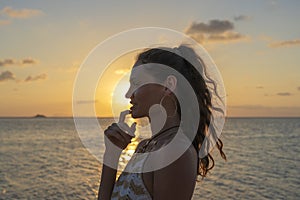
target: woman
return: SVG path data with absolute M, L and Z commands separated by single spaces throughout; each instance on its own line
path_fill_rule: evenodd
M 207 173 L 214 165 L 214 161 L 211 155 L 208 153 L 199 158 L 199 153 L 203 143 L 207 135 L 208 129 L 212 132 L 215 139 L 216 145 L 222 157 L 226 160 L 226 157 L 222 150 L 223 145 L 221 140 L 217 136 L 213 127 L 209 128 L 212 117 L 212 110 L 217 109 L 212 105 L 211 94 L 203 77 L 205 74 L 199 73 L 195 67 L 195 63 L 200 66 L 205 67 L 200 59 L 192 49 L 187 46 L 182 45 L 177 48 L 153 48 L 145 51 L 138 55 L 137 60 L 132 70 L 130 78 L 130 88 L 126 94 L 126 98 L 130 98 L 132 106 L 129 111 L 125 111 L 121 113 L 119 123 L 115 123 L 108 127 L 105 132 L 106 138 L 105 142 L 106 148 L 100 186 L 98 199 L 178 199 L 183 200 L 192 198 L 193 193 L 198 175 L 205 177 Z M 124 121 L 125 115 L 130 113 L 133 118 L 137 118 L 148 117 L 151 126 L 152 138 L 140 141 L 136 149 L 135 154 L 128 164 L 127 168 L 115 182 L 117 169 L 116 171 L 121 150 L 126 148 L 134 136 L 135 126 L 135 122 L 130 128 Z M 192 99 L 192 95 L 182 84 L 180 76 L 184 77 L 191 86 L 193 93 L 196 97 L 196 106 L 182 106 L 181 102 L 187 99 Z M 187 140 L 178 139 L 174 149 L 167 151 L 161 151 L 170 144 L 179 132 L 186 136 Z M 196 114 L 200 114 L 196 129 L 183 116 L 182 110 L 191 118 Z M 193 59 L 192 63 L 181 56 L 182 52 L 188 52 L 189 58 Z M 158 165 L 173 156 L 176 153 L 175 159 L 163 165 Z M 147 156 L 153 152 L 160 152 L 151 160 L 149 156 Z M 177 156 L 178 149 L 184 150 Z M 135 155 L 142 155 L 138 160 Z M 120 150 L 116 150 L 113 146 L 117 146 Z M 166 70 L 165 66 L 171 70 Z M 181 127 L 187 127 L 182 130 Z M 111 163 L 107 165 L 104 163 Z

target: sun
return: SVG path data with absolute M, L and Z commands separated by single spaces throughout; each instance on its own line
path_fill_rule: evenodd
M 126 99 L 125 95 L 128 90 L 130 85 L 128 79 L 128 75 L 125 76 L 117 82 L 111 94 L 111 109 L 113 113 L 113 116 L 119 116 L 119 113 L 124 110 L 129 109 L 130 105 L 130 99 Z

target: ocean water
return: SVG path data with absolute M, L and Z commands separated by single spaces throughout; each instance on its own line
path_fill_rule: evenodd
M 101 164 L 83 145 L 76 131 L 72 118 L 31 118 L 0 118 L 0 199 L 96 199 L 101 171 Z M 300 118 L 228 118 L 226 122 L 223 133 L 221 138 L 224 144 L 224 150 L 228 160 L 222 160 L 217 151 L 213 153 L 216 165 L 207 178 L 198 182 L 192 199 L 300 199 L 300 193 L 299 189 L 300 183 Z M 99 119 L 100 123 L 104 127 L 111 123 L 112 119 Z

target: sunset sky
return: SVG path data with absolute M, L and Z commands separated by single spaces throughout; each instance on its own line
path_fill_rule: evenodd
M 159 0 L 145 1 L 129 0 L 123 1 L 67 0 L 38 1 L 0 0 L 0 116 L 32 116 L 38 113 L 50 116 L 72 116 L 72 97 L 73 85 L 77 71 L 85 58 L 96 45 L 113 35 L 132 28 L 151 27 L 160 27 L 172 29 L 185 33 L 200 42 L 207 50 L 217 65 L 222 75 L 227 93 L 228 116 L 300 116 L 300 28 L 299 24 L 300 14 L 300 0 L 253 0 L 249 1 L 233 0 L 197 0 L 191 1 Z M 106 88 L 106 94 L 94 99 L 82 99 L 81 104 L 95 104 L 98 116 L 111 116 L 111 102 L 113 86 L 103 86 L 100 81 L 100 87 Z M 129 70 L 134 60 L 134 54 L 130 54 L 118 60 L 113 64 L 124 66 L 124 71 Z M 109 78 L 112 82 L 117 80 L 122 71 L 111 71 Z M 129 102 L 124 97 L 123 102 Z

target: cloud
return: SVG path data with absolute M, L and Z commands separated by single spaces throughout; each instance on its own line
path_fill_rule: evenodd
M 114 71 L 115 74 L 120 75 L 124 75 L 128 73 L 129 71 L 129 69 L 118 69 Z
M 261 86 L 257 86 L 256 89 L 263 89 L 265 87 Z
M 36 64 L 39 62 L 37 60 L 30 58 L 26 58 L 22 60 L 21 63 L 21 64 L 25 65 L 23 64 Z
M 43 12 L 39 10 L 31 9 L 19 9 L 19 10 L 11 8 L 12 7 L 4 7 L 0 12 L 1 13 L 9 17 L 13 18 L 17 18 L 22 19 L 34 17 L 42 14 Z
M 236 21 L 246 21 L 251 19 L 251 17 L 244 15 L 237 15 L 239 16 L 235 16 L 234 19 Z
M 244 36 L 242 34 L 235 32 L 224 32 L 226 33 L 218 34 L 213 34 L 209 36 L 208 35 L 208 40 L 213 41 L 228 41 L 237 40 L 244 39 Z
M 25 58 L 19 61 L 14 60 L 16 59 L 6 58 L 8 59 L 0 60 L 0 67 L 14 65 L 33 65 L 38 63 L 38 60 L 31 58 Z
M 236 116 L 255 117 L 264 117 L 268 116 L 277 117 L 283 117 L 292 116 L 299 117 L 300 115 L 300 107 L 280 106 L 276 106 L 256 105 L 229 105 L 228 107 L 227 105 L 228 111 L 228 115 L 231 116 Z
M 268 108 L 268 107 L 261 105 L 238 105 L 234 106 L 228 106 L 228 108 L 235 109 L 250 109 L 248 110 L 255 109 Z
M 292 94 L 288 92 L 280 92 L 276 94 L 279 96 L 292 96 Z
M 222 33 L 229 30 L 233 30 L 234 28 L 234 24 L 231 22 L 227 20 L 220 20 L 214 19 L 216 20 L 210 20 L 207 24 L 202 22 L 201 22 L 198 23 L 194 22 L 187 28 L 186 33 L 191 34 L 196 33 L 200 33 L 215 34 Z
M 9 58 L 9 59 L 0 60 L 0 67 L 5 66 L 12 65 L 16 64 L 16 61 L 12 59 Z
M 299 90 L 297 91 L 300 91 L 300 87 L 296 88 Z
M 3 71 L 5 72 L 1 72 L 0 75 L 0 82 L 2 82 L 10 80 L 15 80 L 15 76 L 12 72 L 8 71 Z
M 43 73 L 45 74 L 41 74 L 36 76 L 31 77 L 33 76 L 29 76 L 23 81 L 27 82 L 30 82 L 40 80 L 45 80 L 47 78 L 47 74 Z
M 9 20 L 0 20 L 0 26 L 2 26 L 10 24 L 12 22 Z
M 98 100 L 80 100 L 75 103 L 79 104 L 93 104 L 98 102 Z
M 223 20 L 213 19 L 215 20 L 211 20 L 207 23 L 201 22 L 194 22 L 189 25 L 185 30 L 185 33 L 189 35 L 196 40 L 201 43 L 216 42 L 229 42 L 238 41 L 244 39 L 248 38 L 247 37 L 239 33 L 234 31 L 234 23 L 228 20 Z
M 280 41 L 268 43 L 270 44 L 268 46 L 272 48 L 279 48 L 284 47 L 299 46 L 300 44 L 300 39 L 296 39 L 294 40 L 290 40 Z

